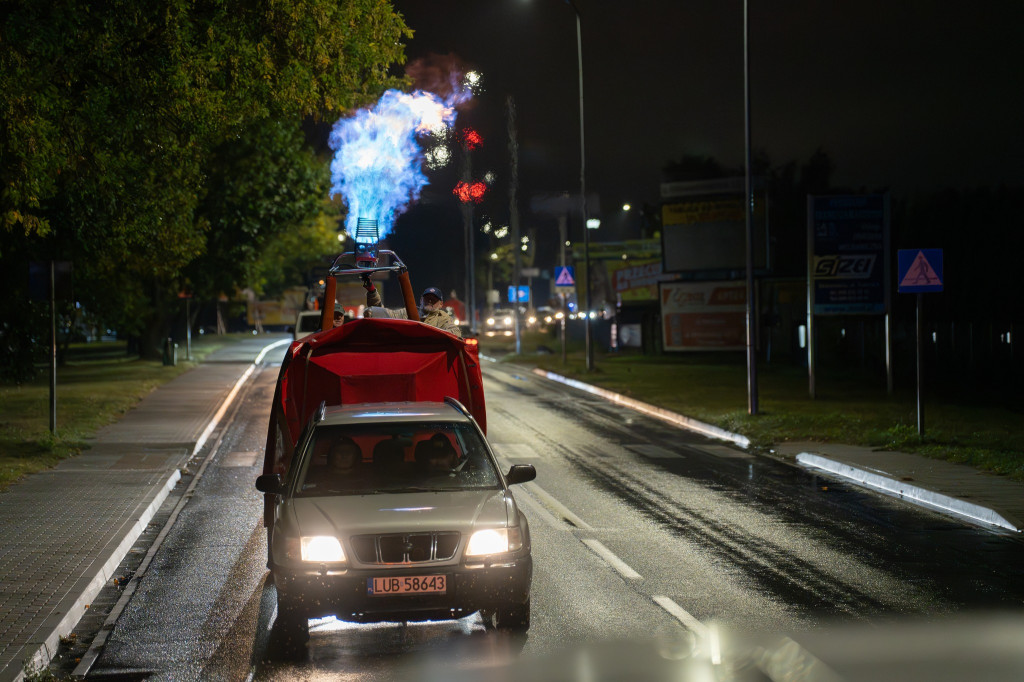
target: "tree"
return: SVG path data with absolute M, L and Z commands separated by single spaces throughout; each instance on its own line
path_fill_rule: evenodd
M 87 0 L 11 0 L 0 13 L 0 230 L 27 235 L 50 257 L 74 260 L 77 281 L 87 277 L 91 310 L 112 315 L 132 334 L 147 326 L 157 336 L 160 318 L 145 311 L 176 292 L 180 271 L 217 241 L 218 222 L 207 195 L 233 144 L 260 129 L 260 121 L 298 121 L 304 117 L 335 118 L 349 108 L 370 102 L 384 89 L 404 82 L 388 75 L 389 66 L 404 60 L 401 40 L 412 35 L 387 0 L 156 0 L 144 3 L 122 0 L 96 4 Z M 306 188 L 276 198 L 276 216 L 306 214 L 310 202 Z M 238 221 L 243 231 L 275 222 L 273 214 L 252 220 L 247 215 Z M 236 202 L 243 215 L 250 209 Z
M 196 211 L 197 216 L 208 225 L 204 254 L 191 262 L 184 271 L 196 296 L 209 298 L 223 293 L 232 294 L 240 282 L 261 292 L 263 284 L 251 281 L 251 268 L 268 244 L 277 237 L 314 220 L 324 210 L 330 182 L 328 164 L 314 155 L 305 141 L 297 124 L 266 120 L 249 127 L 246 134 L 217 147 L 208 165 L 210 179 L 207 190 Z

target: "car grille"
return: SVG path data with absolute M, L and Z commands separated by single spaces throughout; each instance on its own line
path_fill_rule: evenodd
M 455 555 L 460 539 L 460 532 L 433 532 L 427 533 L 375 535 L 354 536 L 350 539 L 358 561 L 365 564 L 407 564 L 449 560 Z

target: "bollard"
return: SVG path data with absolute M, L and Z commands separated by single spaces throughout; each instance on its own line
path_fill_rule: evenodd
M 163 352 L 163 365 L 168 366 L 175 366 L 177 363 L 177 344 L 173 343 L 173 339 L 169 336 L 165 341 Z

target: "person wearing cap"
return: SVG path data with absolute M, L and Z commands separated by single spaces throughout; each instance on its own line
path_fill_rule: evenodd
M 340 326 L 345 323 L 346 317 L 346 312 L 344 308 L 341 304 L 335 304 L 333 314 L 333 326 L 336 327 Z
M 429 287 L 421 294 L 420 305 L 420 320 L 424 323 L 448 332 L 462 339 L 461 330 L 452 317 L 443 307 L 443 295 L 440 289 L 436 287 Z M 382 306 L 382 300 L 372 281 L 367 275 L 363 280 L 363 285 L 367 292 L 366 305 L 368 309 Z M 407 319 L 408 315 L 406 309 L 386 309 L 391 318 Z

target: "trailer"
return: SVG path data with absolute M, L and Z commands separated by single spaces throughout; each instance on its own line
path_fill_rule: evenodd
M 407 269 L 397 255 L 389 251 L 370 254 L 366 250 L 338 256 L 329 270 L 325 290 L 325 300 L 331 300 L 338 277 L 365 277 L 381 271 L 393 271 L 398 273 L 410 319 L 363 318 L 333 328 L 333 306 L 324 305 L 320 330 L 291 344 L 281 365 L 272 405 L 265 448 L 263 474 L 286 474 L 303 429 L 323 403 L 327 406 L 372 403 L 442 402 L 451 398 L 463 405 L 486 435 L 486 411 L 477 340 L 460 338 L 419 321 Z M 378 265 L 381 257 L 390 261 L 384 265 Z M 270 503 L 268 495 L 266 508 L 269 515 Z

